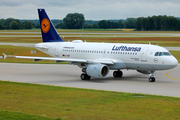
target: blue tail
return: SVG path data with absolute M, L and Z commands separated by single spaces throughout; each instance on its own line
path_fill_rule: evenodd
M 65 41 L 61 39 L 52 23 L 45 11 L 45 9 L 38 9 L 39 18 L 40 22 L 41 32 L 42 34 L 43 42 L 65 42 Z

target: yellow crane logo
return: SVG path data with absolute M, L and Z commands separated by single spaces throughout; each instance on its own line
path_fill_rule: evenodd
M 41 28 L 44 33 L 47 33 L 49 31 L 50 27 L 50 23 L 48 19 L 46 18 L 44 18 L 41 22 Z

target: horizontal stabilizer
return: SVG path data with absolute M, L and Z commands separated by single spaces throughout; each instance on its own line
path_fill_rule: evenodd
M 35 48 L 44 49 L 49 49 L 49 47 L 43 46 L 37 46 L 36 44 Z
M 7 55 L 4 53 L 3 52 L 4 58 L 5 59 L 8 57 L 16 57 L 13 55 Z
M 5 53 L 4 54 L 3 52 L 4 58 L 5 60 L 7 56 Z

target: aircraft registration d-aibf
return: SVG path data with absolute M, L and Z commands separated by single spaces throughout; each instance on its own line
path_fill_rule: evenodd
M 83 80 L 88 80 L 92 77 L 93 78 L 106 78 L 108 75 L 110 70 L 115 70 L 112 75 L 115 77 L 122 77 L 123 75 L 122 69 L 129 69 L 136 70 L 141 73 L 146 74 L 150 74 L 149 82 L 155 82 L 155 78 L 153 75 L 154 72 L 158 70 L 165 70 L 173 68 L 177 66 L 178 62 L 176 58 L 166 49 L 162 47 L 156 45 L 146 44 L 133 44 L 111 43 L 100 43 L 84 42 L 81 40 L 74 40 L 71 42 L 66 42 L 60 37 L 44 9 L 38 9 L 39 18 L 40 22 L 43 43 L 39 43 L 35 45 L 37 49 L 53 57 L 42 57 L 20 56 L 13 56 L 16 58 L 34 59 L 34 61 L 45 60 L 53 60 L 57 62 L 55 63 L 62 62 L 67 62 L 71 64 L 79 66 L 82 70 L 82 74 L 79 76 Z M 8 57 L 4 53 L 4 58 Z

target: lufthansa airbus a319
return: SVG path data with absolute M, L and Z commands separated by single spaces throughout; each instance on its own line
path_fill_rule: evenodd
M 154 71 L 171 69 L 177 66 L 178 62 L 176 58 L 166 49 L 162 47 L 154 45 L 148 44 L 132 44 L 110 43 L 98 43 L 84 42 L 81 40 L 75 40 L 71 42 L 65 42 L 58 34 L 55 28 L 49 18 L 44 9 L 38 9 L 39 19 L 40 21 L 43 43 L 36 44 L 35 47 L 39 50 L 53 57 L 42 57 L 20 56 L 13 56 L 16 58 L 34 59 L 34 61 L 45 60 L 53 60 L 57 62 L 55 63 L 62 62 L 67 62 L 71 64 L 79 66 L 82 70 L 83 73 L 79 76 L 83 80 L 88 80 L 92 77 L 93 78 L 106 78 L 108 75 L 110 70 L 115 70 L 112 75 L 115 77 L 122 77 L 123 75 L 122 69 L 132 69 L 144 74 L 150 74 L 149 82 L 155 82 L 155 78 L 153 75 Z M 4 54 L 4 59 L 8 56 Z

